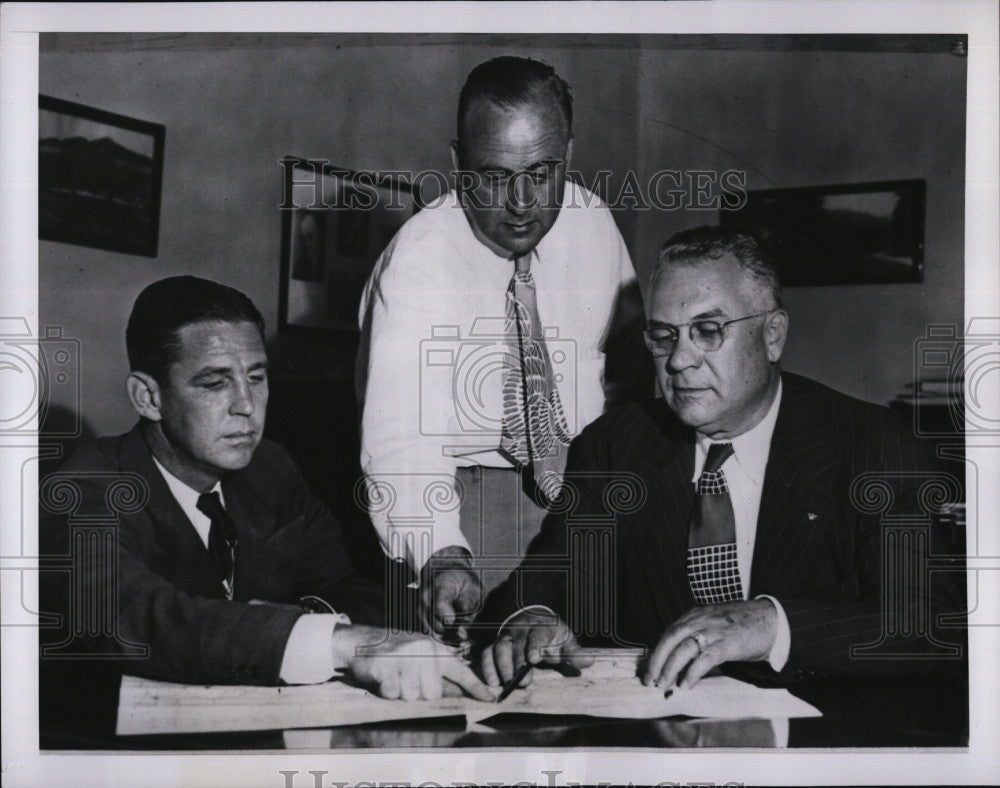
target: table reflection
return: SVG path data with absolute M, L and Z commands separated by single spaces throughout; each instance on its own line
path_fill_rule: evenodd
M 425 721 L 410 721 L 327 729 L 288 730 L 283 733 L 284 745 L 287 749 L 370 748 L 507 747 L 565 747 L 582 746 L 700 748 L 705 747 L 739 747 L 772 748 L 787 744 L 788 722 L 763 719 L 712 720 L 680 718 L 650 720 L 630 720 L 584 717 L 549 717 L 542 715 L 504 713 L 465 730 L 464 718 L 451 718 L 447 721 L 437 720 L 434 728 L 428 729 Z
M 750 718 L 731 720 L 700 720 L 688 719 L 680 720 L 668 719 L 651 721 L 652 728 L 661 739 L 664 746 L 693 748 L 704 747 L 750 747 L 771 748 L 787 745 L 788 720 L 773 721 L 768 719 Z M 784 741 L 780 741 L 779 728 L 784 732 Z
M 435 748 L 456 746 L 458 741 L 466 732 L 465 718 L 461 716 L 422 720 L 408 720 L 366 725 L 319 729 L 295 729 L 282 732 L 285 749 L 328 749 L 343 748 L 358 749 L 387 747 L 392 748 Z
M 968 684 L 964 679 L 884 678 L 828 680 L 796 684 L 791 691 L 824 712 L 822 717 L 770 721 L 766 719 L 711 720 L 673 717 L 652 720 L 599 718 L 580 715 L 550 715 L 501 712 L 474 725 L 467 725 L 465 716 L 405 720 L 366 725 L 307 729 L 122 736 L 115 736 L 114 706 L 107 707 L 111 714 L 79 721 L 67 719 L 66 708 L 95 712 L 96 706 L 83 703 L 79 694 L 64 696 L 57 725 L 43 717 L 39 739 L 40 749 L 165 750 L 267 750 L 280 748 L 325 750 L 382 748 L 434 750 L 444 748 L 722 748 L 959 747 L 969 745 Z

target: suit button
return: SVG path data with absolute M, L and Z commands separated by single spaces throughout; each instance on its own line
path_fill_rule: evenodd
M 227 666 L 222 669 L 221 673 L 221 677 L 227 680 L 233 678 L 233 671 L 231 667 Z

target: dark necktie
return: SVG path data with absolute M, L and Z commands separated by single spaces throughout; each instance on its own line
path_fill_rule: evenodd
M 744 599 L 737 560 L 734 512 L 725 475 L 720 466 L 734 453 L 731 443 L 710 445 L 704 467 L 697 483 L 697 492 L 690 525 L 688 556 L 687 560 L 689 581 L 696 602 L 703 605 Z
M 233 592 L 235 557 L 237 538 L 235 525 L 225 510 L 216 491 L 200 494 L 196 507 L 211 520 L 208 543 L 208 549 L 219 572 L 228 599 L 232 600 Z
M 537 305 L 535 285 L 530 269 L 530 254 L 515 259 L 515 270 L 508 287 L 506 299 L 506 333 L 510 350 L 507 354 L 503 393 L 503 425 L 500 448 L 519 465 L 530 465 L 537 485 L 549 501 L 553 501 L 561 489 L 567 451 L 571 438 L 555 381 Z

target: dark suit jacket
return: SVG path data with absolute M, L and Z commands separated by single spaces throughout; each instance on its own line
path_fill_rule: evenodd
M 750 597 L 767 593 L 780 601 L 789 619 L 792 651 L 781 678 L 808 678 L 831 673 L 911 672 L 940 667 L 941 659 L 852 659 L 850 647 L 878 643 L 886 629 L 899 630 L 903 614 L 927 621 L 927 608 L 965 611 L 959 594 L 965 580 L 939 573 L 910 576 L 899 567 L 883 575 L 884 515 L 917 515 L 925 523 L 920 488 L 941 475 L 928 453 L 889 409 L 848 397 L 809 379 L 783 372 L 783 393 L 764 479 L 750 580 Z M 509 614 L 527 604 L 548 604 L 578 632 L 584 630 L 621 644 L 654 646 L 670 624 L 695 605 L 687 580 L 686 555 L 690 514 L 694 499 L 694 431 L 677 421 L 661 398 L 613 410 L 584 430 L 571 447 L 567 478 L 570 489 L 561 513 L 550 514 L 520 568 L 490 596 L 479 620 L 484 636 Z M 889 623 L 883 623 L 884 578 L 909 585 L 901 595 L 906 609 L 888 611 Z M 852 484 L 866 473 L 880 474 L 881 485 L 852 491 Z M 602 633 L 595 633 L 593 623 L 603 607 L 612 614 Z M 917 540 L 905 552 L 912 559 L 925 543 Z M 892 499 L 879 499 L 879 490 L 891 490 Z M 590 595 L 589 616 L 580 601 Z M 589 539 L 591 557 L 582 557 Z M 942 637 L 932 622 L 932 637 Z
M 138 426 L 123 436 L 102 438 L 77 450 L 59 472 L 42 481 L 40 497 L 43 507 L 60 509 L 59 485 L 65 480 L 81 493 L 71 511 L 42 518 L 43 555 L 53 556 L 82 554 L 70 535 L 117 514 L 118 526 L 112 549 L 92 551 L 93 558 L 77 563 L 71 572 L 43 573 L 43 600 L 64 614 L 66 623 L 81 630 L 64 651 L 102 652 L 117 658 L 126 671 L 154 678 L 193 683 L 277 684 L 287 637 L 303 610 L 296 602 L 304 595 L 320 596 L 357 623 L 384 624 L 384 593 L 378 585 L 357 575 L 343 546 L 340 524 L 310 491 L 283 447 L 263 440 L 248 467 L 230 474 L 222 483 L 227 510 L 237 526 L 238 538 L 233 602 L 227 601 L 209 553 L 162 478 Z M 78 600 L 107 599 L 112 586 L 118 611 L 101 615 L 97 626 Z M 148 490 L 148 500 L 138 508 L 114 486 L 123 479 Z M 94 636 L 110 620 L 114 628 L 113 636 Z M 134 658 L 135 646 L 149 648 L 147 658 Z M 257 599 L 271 604 L 245 604 Z

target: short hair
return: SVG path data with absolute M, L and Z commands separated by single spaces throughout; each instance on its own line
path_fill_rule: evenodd
M 218 321 L 232 323 L 248 322 L 256 325 L 264 340 L 264 319 L 252 301 L 243 293 L 233 288 L 205 279 L 193 276 L 177 276 L 159 280 L 148 286 L 136 297 L 126 330 L 126 348 L 131 371 L 146 372 L 162 385 L 167 384 L 169 367 L 178 360 L 181 350 L 178 334 L 183 327 L 192 324 Z
M 703 226 L 678 232 L 669 238 L 661 248 L 652 279 L 656 279 L 666 268 L 677 265 L 696 265 L 707 260 L 716 260 L 728 255 L 732 256 L 744 271 L 760 289 L 772 297 L 774 309 L 783 307 L 781 288 L 774 249 L 764 237 L 748 228 L 734 225 L 721 226 Z
M 527 58 L 511 56 L 500 56 L 484 62 L 474 68 L 469 74 L 460 94 L 457 119 L 457 134 L 460 142 L 464 124 L 475 101 L 484 100 L 502 108 L 509 109 L 540 101 L 544 103 L 551 100 L 558 106 L 566 122 L 567 133 L 571 132 L 573 114 L 571 88 L 555 71 L 553 67 L 545 63 Z

